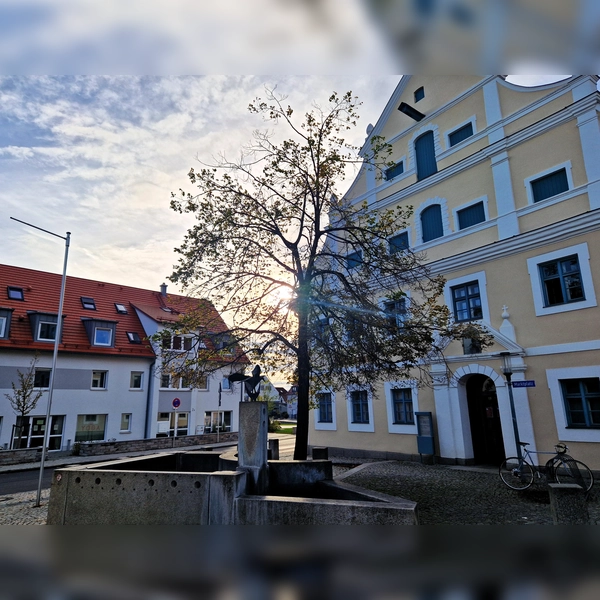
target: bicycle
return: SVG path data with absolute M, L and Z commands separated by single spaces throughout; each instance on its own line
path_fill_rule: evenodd
M 561 483 L 574 483 L 583 488 L 587 492 L 591 491 L 594 481 L 593 474 L 586 465 L 567 454 L 568 447 L 563 442 L 554 446 L 556 454 L 546 462 L 544 469 L 546 480 L 550 482 Z M 520 459 L 516 457 L 509 457 L 499 466 L 499 477 L 508 488 L 521 491 L 529 488 L 536 477 L 541 480 L 543 476 L 540 466 L 533 465 L 532 454 L 553 454 L 552 452 L 536 451 L 529 451 L 527 447 L 529 443 L 519 442 L 525 454 Z

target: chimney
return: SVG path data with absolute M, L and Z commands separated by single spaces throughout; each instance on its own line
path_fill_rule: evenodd
M 160 291 L 162 296 L 165 297 L 167 296 L 167 286 L 164 282 L 160 287 Z

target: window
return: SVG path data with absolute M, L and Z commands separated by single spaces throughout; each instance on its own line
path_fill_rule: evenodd
M 388 239 L 390 253 L 394 253 L 399 252 L 405 250 L 409 248 L 409 238 L 408 233 L 409 232 L 405 231 Z
M 423 243 L 442 237 L 444 233 L 442 220 L 441 207 L 439 204 L 434 204 L 429 206 L 423 210 L 420 216 L 422 232 L 422 239 Z
M 458 144 L 469 137 L 473 136 L 473 123 L 469 122 L 448 134 L 448 143 L 449 147 L 451 147 Z
M 582 243 L 527 259 L 528 270 L 531 282 L 535 311 L 537 316 L 584 309 L 597 306 L 596 298 L 590 265 L 590 255 L 587 243 Z
M 115 303 L 115 308 L 117 313 L 122 314 L 128 314 L 127 308 L 126 308 L 124 304 L 119 303 Z
M 48 388 L 50 381 L 51 369 L 37 369 L 36 367 L 34 375 L 34 387 L 39 388 Z
M 131 432 L 131 417 L 132 417 L 131 413 L 122 413 L 121 418 L 120 432 Z
M 393 166 L 388 168 L 384 172 L 384 176 L 385 180 L 389 181 L 396 177 L 404 172 L 404 165 L 403 161 L 400 161 Z
M 7 295 L 9 299 L 13 300 L 17 300 L 24 301 L 24 296 L 23 289 L 19 287 L 9 286 L 7 286 Z
M 544 307 L 553 306 L 567 303 L 583 301 L 585 298 L 577 254 L 566 258 L 545 263 L 539 265 L 540 273 L 544 295 Z
M 347 269 L 350 270 L 358 268 L 362 263 L 362 251 L 356 251 L 351 253 L 346 256 Z
M 413 409 L 412 392 L 410 388 L 395 388 L 391 390 L 393 409 L 394 424 L 400 424 L 404 425 L 409 424 L 414 424 L 414 416 Z
M 107 375 L 107 371 L 93 371 L 92 376 L 91 387 L 94 389 L 106 389 Z
M 94 331 L 94 345 L 111 346 L 112 344 L 112 329 L 99 327 L 96 327 Z
M 352 423 L 363 424 L 369 424 L 369 417 L 368 394 L 367 390 L 359 390 L 350 392 L 352 415 Z
M 329 392 L 325 392 L 317 394 L 318 410 L 319 413 L 318 418 L 318 422 L 323 423 L 333 423 L 332 404 L 332 394 Z
M 221 385 L 221 389 L 224 390 L 231 390 L 231 383 L 228 378 L 229 377 L 223 377 L 222 380 Z
M 162 339 L 162 345 L 163 349 L 169 350 L 184 351 L 188 351 L 192 349 L 193 345 L 193 338 L 190 336 L 183 336 L 179 335 L 171 336 L 164 332 Z
M 479 284 L 479 281 L 472 281 L 463 285 L 451 287 L 454 316 L 457 322 L 474 320 L 483 318 Z
M 204 421 L 204 433 L 228 432 L 231 431 L 232 415 L 232 411 L 206 411 Z
M 391 328 L 400 329 L 403 327 L 406 316 L 406 298 L 399 298 L 401 299 L 386 301 L 384 303 L 384 311 L 386 314 Z
M 420 181 L 436 173 L 437 171 L 437 166 L 435 153 L 434 136 L 433 131 L 428 131 L 416 139 L 414 144 L 417 172 L 417 180 Z
M 533 202 L 535 203 L 569 190 L 569 184 L 566 167 L 565 167 L 536 179 L 530 181 Z
M 458 210 L 456 214 L 458 223 L 458 229 L 461 230 L 485 221 L 485 210 L 483 202 L 478 202 L 463 209 Z
M 6 308 L 0 308 L 0 339 L 9 339 L 10 328 L 12 317 L 12 309 Z
M 170 386 L 171 379 L 170 375 L 166 374 L 167 375 L 161 375 L 161 380 L 160 387 L 163 388 L 169 388 Z
M 18 416 L 16 421 L 15 434 L 13 438 L 13 449 L 24 448 L 40 448 L 44 445 L 46 416 Z M 51 417 L 48 445 L 48 450 L 60 450 L 62 447 L 62 438 L 65 415 L 56 415 Z
M 138 333 L 136 332 L 127 332 L 127 337 L 130 343 L 141 344 L 141 339 Z
M 100 441 L 105 439 L 106 415 L 91 414 L 89 415 L 78 415 L 77 420 L 75 438 L 75 442 L 96 441 Z
M 130 375 L 130 389 L 142 389 L 143 379 L 143 372 L 133 371 Z
M 57 324 L 55 323 L 44 321 L 40 321 L 38 326 L 38 330 L 37 341 L 54 341 L 56 336 L 56 330 Z
M 7 322 L 7 317 L 3 316 L 0 316 L 0 338 L 8 337 L 5 335 L 7 327 L 6 328 Z
M 189 381 L 185 377 L 181 377 L 177 375 L 170 375 L 166 374 L 161 376 L 161 381 L 160 388 L 179 389 L 185 389 L 189 388 Z
M 600 428 L 600 379 L 596 377 L 591 378 L 573 379 L 560 380 L 560 384 L 564 401 L 567 418 L 568 427 L 581 428 Z
M 89 310 L 96 310 L 95 300 L 93 298 L 89 297 L 82 297 L 80 298 L 83 308 Z
M 416 103 L 421 100 L 425 97 L 424 91 L 424 87 L 420 87 L 414 91 L 414 99 L 415 103 Z

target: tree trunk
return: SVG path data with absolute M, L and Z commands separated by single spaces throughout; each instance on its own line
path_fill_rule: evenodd
M 309 415 L 309 396 L 310 374 L 310 357 L 308 347 L 308 317 L 304 302 L 300 302 L 299 314 L 298 347 L 297 417 L 296 440 L 294 454 L 294 460 L 307 460 Z

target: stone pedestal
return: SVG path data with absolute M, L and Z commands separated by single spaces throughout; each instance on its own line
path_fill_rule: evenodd
M 551 509 L 554 524 L 589 524 L 589 516 L 586 501 L 586 493 L 584 489 L 578 485 L 574 484 L 560 484 L 550 483 L 549 488 Z
M 261 495 L 265 493 L 268 487 L 267 441 L 268 437 L 268 408 L 266 402 L 241 402 L 239 406 L 238 464 L 239 469 L 247 471 L 248 493 Z

